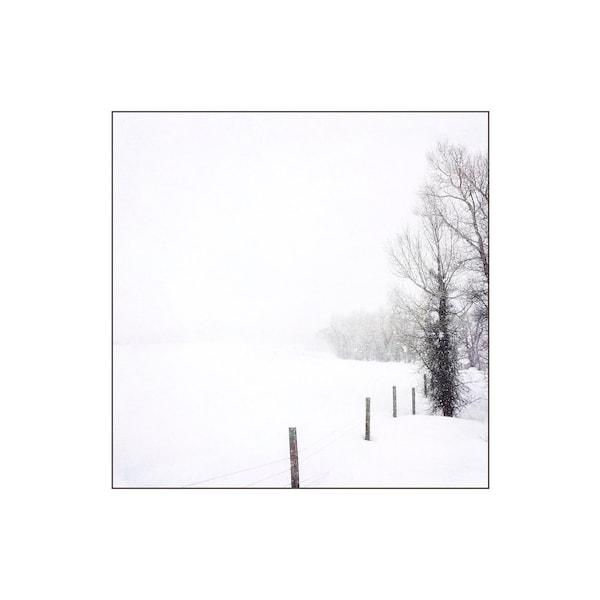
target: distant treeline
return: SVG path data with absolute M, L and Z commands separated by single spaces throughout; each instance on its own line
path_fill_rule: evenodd
M 320 331 L 318 335 L 331 347 L 339 358 L 346 359 L 387 362 L 391 361 L 412 362 L 419 360 L 419 352 L 415 345 L 415 339 L 419 334 L 418 328 L 401 313 L 401 306 L 371 312 L 357 311 L 347 315 L 333 316 L 329 327 Z M 487 368 L 487 320 L 484 314 L 473 310 L 456 316 L 453 331 L 457 344 L 457 353 L 460 364 L 464 367 Z
M 381 309 L 375 312 L 358 311 L 344 316 L 337 315 L 332 318 L 330 326 L 319 333 L 320 337 L 326 340 L 339 358 L 382 362 L 395 361 L 413 362 L 418 356 L 410 352 L 403 340 L 402 331 L 402 324 L 399 318 L 390 311 Z

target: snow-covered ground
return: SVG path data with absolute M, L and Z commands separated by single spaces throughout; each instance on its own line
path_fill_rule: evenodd
M 287 347 L 273 347 L 236 343 L 184 343 L 168 344 L 114 345 L 114 396 L 113 401 L 114 487 L 290 487 L 288 427 L 297 427 L 300 487 L 487 487 L 487 383 L 481 373 L 473 369 L 461 372 L 473 399 L 460 418 L 429 417 L 422 389 L 423 377 L 415 365 L 340 360 L 330 354 Z M 371 397 L 371 442 L 364 441 L 365 399 Z M 417 387 L 417 416 L 411 416 L 411 387 Z M 397 387 L 398 418 L 392 417 L 392 385 Z

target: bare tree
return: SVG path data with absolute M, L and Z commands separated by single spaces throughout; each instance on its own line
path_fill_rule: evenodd
M 481 154 L 470 155 L 465 147 L 441 142 L 435 150 L 428 155 L 429 173 L 426 181 L 421 190 L 421 197 L 427 199 L 445 225 L 455 233 L 468 249 L 468 265 L 483 276 L 485 282 L 489 284 L 489 264 L 488 211 L 489 207 L 488 162 L 487 155 Z
M 446 225 L 435 205 L 436 199 L 422 193 L 420 212 L 422 228 L 413 232 L 406 230 L 387 246 L 394 273 L 399 277 L 409 281 L 420 291 L 420 297 L 415 300 L 405 295 L 400 307 L 413 322 L 415 335 L 413 347 L 432 376 L 433 388 L 430 398 L 432 413 L 440 412 L 445 416 L 455 416 L 463 403 L 458 372 L 457 341 L 453 303 L 456 291 L 454 282 L 467 259 L 461 245 L 458 233 Z
M 489 236 L 488 232 L 489 196 L 488 158 L 486 154 L 471 154 L 462 146 L 440 143 L 428 156 L 429 172 L 420 194 L 446 227 L 456 236 L 463 249 L 465 272 L 461 283 L 462 293 L 462 340 L 472 366 L 487 364 L 489 264 Z
M 487 315 L 479 306 L 475 305 L 470 307 L 466 310 L 458 311 L 458 334 L 468 361 L 470 367 L 478 369 L 487 368 L 487 362 L 484 357 L 487 355 Z

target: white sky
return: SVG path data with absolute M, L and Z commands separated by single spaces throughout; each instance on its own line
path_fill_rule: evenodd
M 426 154 L 440 140 L 464 144 L 475 152 L 487 149 L 487 114 L 440 113 L 118 113 L 114 115 L 114 339 L 118 342 L 233 336 L 285 339 L 309 339 L 329 323 L 331 315 L 383 306 L 393 281 L 385 251 L 385 243 L 410 220 L 425 173 Z

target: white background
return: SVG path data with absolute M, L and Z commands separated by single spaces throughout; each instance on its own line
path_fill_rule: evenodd
M 318 331 L 329 326 L 332 315 L 388 307 L 390 289 L 400 283 L 392 274 L 385 246 L 410 223 L 414 225 L 419 189 L 426 175 L 426 155 L 443 139 L 467 146 L 472 154 L 487 150 L 488 113 L 115 113 L 113 127 L 114 340 L 118 343 L 154 340 L 195 339 L 229 336 L 312 343 Z
M 2 377 L 3 545 L 5 552 L 2 594 L 12 598 L 163 598 L 186 594 L 213 597 L 405 597 L 416 598 L 543 597 L 592 597 L 597 594 L 593 548 L 598 536 L 597 455 L 598 394 L 595 384 L 598 327 L 595 308 L 597 191 L 592 182 L 598 163 L 597 37 L 589 3 L 549 4 L 507 2 L 489 9 L 479 2 L 363 3 L 138 3 L 121 1 L 93 5 L 71 2 L 31 3 L 5 8 L 1 24 L 2 76 Z M 110 331 L 111 278 L 110 111 L 141 109 L 348 109 L 357 110 L 474 109 L 491 111 L 492 271 L 490 490 L 328 490 L 322 491 L 110 490 Z

